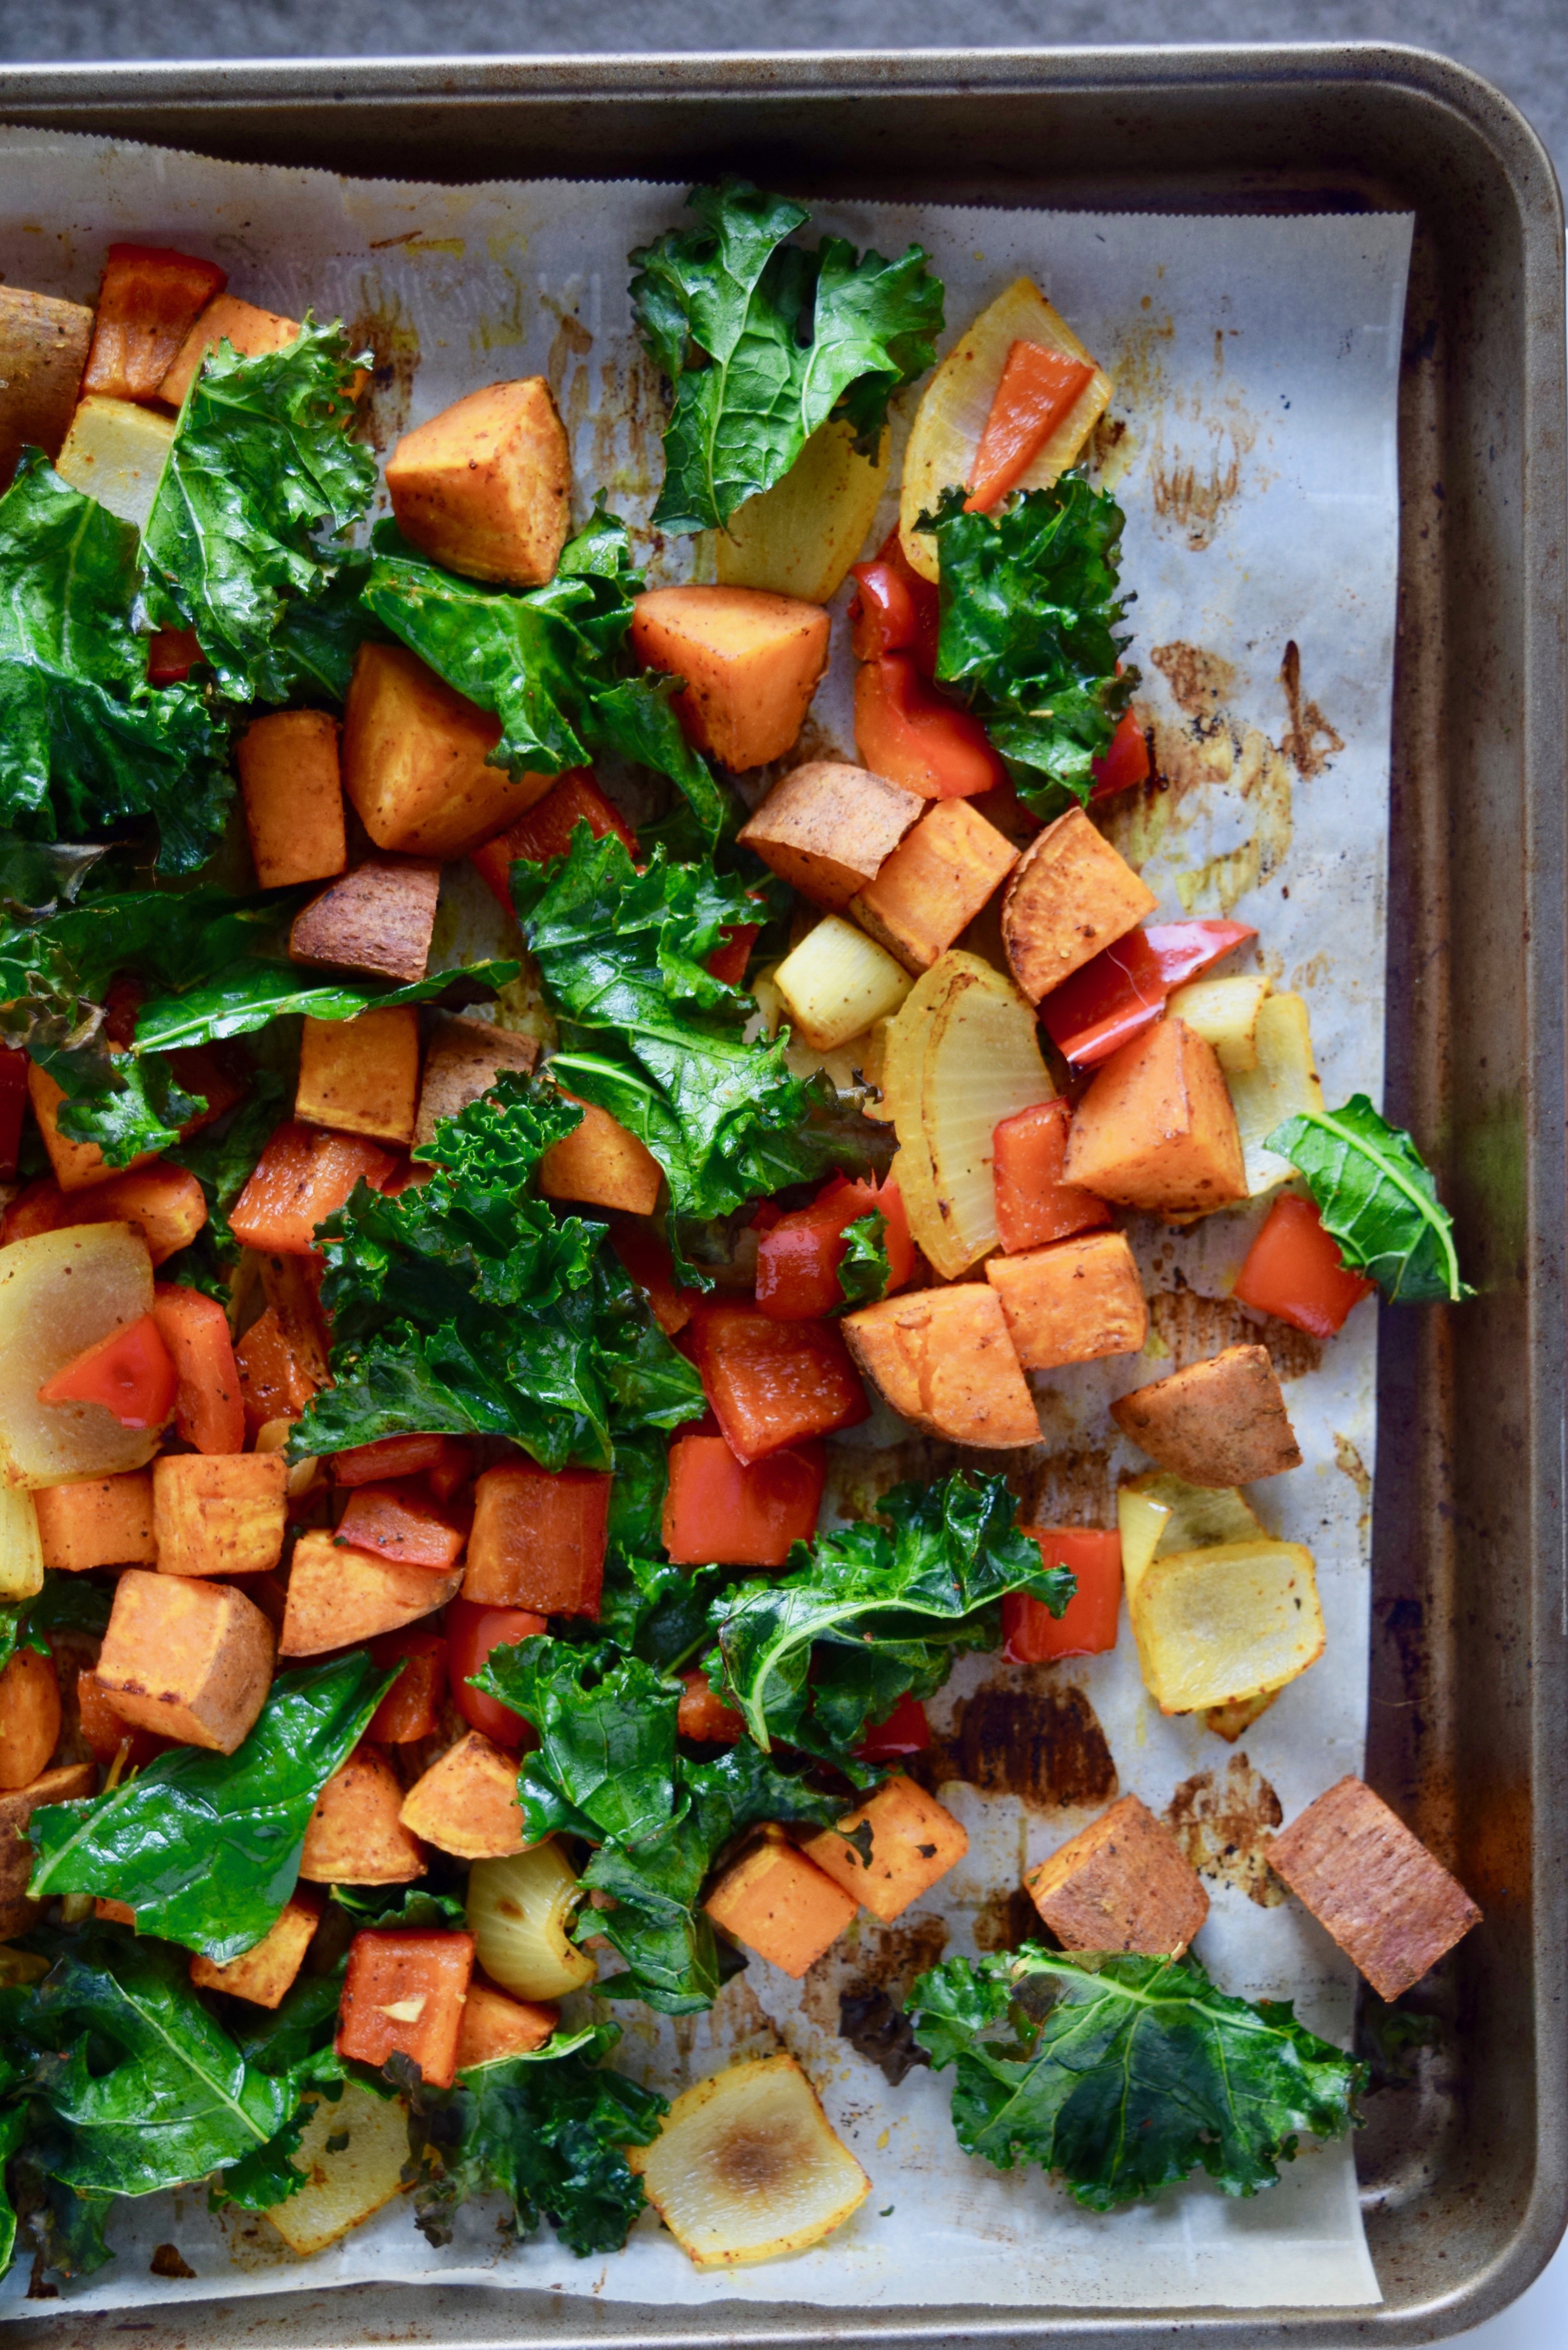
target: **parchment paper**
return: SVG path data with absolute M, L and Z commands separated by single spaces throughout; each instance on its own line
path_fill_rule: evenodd
M 1305 2022 L 1343 2044 L 1352 2023 L 1352 1970 L 1263 1866 L 1259 1839 L 1363 1758 L 1376 1308 L 1366 1303 L 1325 1352 L 1303 1338 L 1278 1352 L 1305 1466 L 1253 1492 L 1266 1523 L 1314 1549 L 1328 1630 L 1327 1654 L 1233 1748 L 1147 1701 L 1127 1628 L 1114 1655 L 1023 1669 L 971 1659 L 929 1711 L 953 1774 L 940 1790 L 971 1833 L 969 1859 L 894 1929 L 862 1919 L 801 1986 L 755 1960 L 707 2017 L 673 2022 L 628 2009 L 625 2064 L 670 2093 L 738 2054 L 784 2043 L 800 2056 L 874 2184 L 856 2220 L 811 2253 L 719 2278 L 700 2277 L 649 2213 L 619 2256 L 578 2262 L 548 2236 L 507 2252 L 490 2210 L 468 2210 L 446 2252 L 429 2251 L 400 2203 L 312 2263 L 296 2263 L 264 2221 L 212 2221 L 197 2191 L 154 2199 L 115 2224 L 119 2260 L 58 2305 L 81 2309 L 360 2279 L 503 2282 L 652 2304 L 743 2298 L 844 2305 L 1248 2306 L 1375 2303 L 1349 2147 L 1307 2147 L 1269 2194 L 1236 2203 L 1199 2184 L 1111 2219 L 1083 2212 L 1035 2172 L 1002 2175 L 958 2152 L 947 2116 L 949 2079 L 918 2068 L 893 2087 L 838 2034 L 840 1992 L 905 1986 L 940 1951 L 1001 1946 L 1021 1872 L 1127 1789 L 1169 1817 L 1206 1870 L 1214 1908 L 1196 1947 L 1220 1984 L 1241 1994 L 1293 1997 Z M 1258 927 L 1262 965 L 1307 997 L 1326 1097 L 1381 1089 L 1387 773 L 1397 552 L 1396 385 L 1411 220 L 1389 215 L 1248 221 L 838 203 L 818 202 L 817 225 L 892 255 L 918 236 L 946 283 L 949 339 L 1017 273 L 1031 274 L 1118 381 L 1098 459 L 1128 513 L 1123 567 L 1164 787 L 1118 805 L 1110 829 L 1173 914 L 1234 912 Z M 182 244 L 223 261 L 234 293 L 286 314 L 343 315 L 377 356 L 377 444 L 487 380 L 545 371 L 569 422 L 581 510 L 597 487 L 635 526 L 656 578 L 686 577 L 692 552 L 645 531 L 659 475 L 659 387 L 632 336 L 624 255 L 681 219 L 681 190 L 628 183 L 425 187 L 220 163 L 130 145 L 16 131 L 0 134 L 0 276 L 90 302 L 109 238 Z M 1228 1294 L 1259 1217 L 1219 1216 L 1185 1235 L 1134 1227 L 1155 1318 L 1145 1355 L 1041 1377 L 1040 1516 L 1110 1524 L 1116 1477 L 1147 1465 L 1106 1417 L 1111 1398 L 1254 1329 Z M 836 1450 L 836 1492 L 865 1499 L 919 1464 L 899 1427 L 884 1414 Z M 810 723 L 810 750 L 853 752 L 843 626 Z M 149 2274 L 151 2248 L 173 2241 L 196 2275 L 189 2284 Z M 25 2266 L 2 2290 L 11 2314 L 24 2308 Z

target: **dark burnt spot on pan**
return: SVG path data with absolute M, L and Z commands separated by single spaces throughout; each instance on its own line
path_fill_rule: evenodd
M 1295 1380 L 1319 1368 L 1323 1358 L 1323 1343 L 1270 1316 L 1251 1314 L 1233 1299 L 1204 1296 L 1189 1286 L 1179 1273 L 1174 1274 L 1171 1288 L 1148 1298 L 1151 1326 L 1169 1351 L 1168 1371 L 1176 1372 L 1236 1344 L 1263 1344 L 1282 1383 Z
M 1033 1807 L 1048 1810 L 1096 1807 L 1114 1799 L 1119 1791 L 1115 1761 L 1095 1710 L 1082 1689 L 1053 1680 L 1054 1666 L 1009 1667 L 1007 1681 L 982 1687 L 960 1705 L 951 1728 L 908 1762 L 909 1773 L 932 1791 L 955 1779 L 990 1794 L 1012 1794 Z

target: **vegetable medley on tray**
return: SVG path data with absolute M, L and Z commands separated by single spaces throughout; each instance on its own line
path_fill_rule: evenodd
M 1372 1290 L 1415 1304 L 1463 1296 L 1449 1221 L 1414 1145 L 1363 1097 L 1324 1103 L 1302 996 L 1277 989 L 1246 924 L 1168 917 L 1100 821 L 1116 795 L 1157 789 L 1124 623 L 1120 510 L 1083 463 L 1113 385 L 1028 278 L 1007 286 L 934 368 L 944 293 L 918 245 L 893 262 L 815 233 L 805 207 L 734 181 L 692 192 L 692 220 L 631 256 L 634 312 L 669 393 L 657 532 L 701 539 L 698 584 L 646 586 L 626 526 L 581 478 L 545 378 L 491 383 L 403 435 L 379 472 L 358 417 L 371 365 L 337 326 L 260 310 L 200 256 L 112 245 L 96 308 L 0 288 L 15 474 L 0 500 L 0 2126 L 6 2161 L 0 2250 L 70 2278 L 109 2259 L 116 2199 L 195 2181 L 310 2254 L 403 2192 L 433 2242 L 475 2193 L 585 2255 L 618 2247 L 647 2200 L 699 2268 L 764 2260 L 821 2241 L 870 2190 L 793 2054 L 742 2057 L 670 2102 L 617 2068 L 618 2012 L 697 2015 L 752 1959 L 801 1978 L 857 1916 L 897 1920 L 964 1856 L 967 1835 L 921 1772 L 929 1700 L 967 1652 L 1021 1666 L 1132 1644 L 1151 1701 L 1234 1741 L 1324 1649 L 1313 1553 L 1268 1531 L 1268 1482 L 1303 1461 L 1266 1336 L 1282 1322 L 1327 1343 Z M 1351 2128 L 1362 2067 L 1272 2003 L 1228 1995 L 1189 1951 L 1209 1899 L 1170 1830 L 1125 1794 L 1027 1876 L 1037 1926 L 1017 1949 L 934 1964 L 909 1995 L 909 2060 L 950 2070 L 959 2144 L 1106 2210 L 1201 2171 L 1230 2195 L 1266 2188 L 1302 2137 Z M 1386 2000 L 1407 1991 L 1480 1914 L 1377 1795 L 1342 1777 L 1273 1839 L 1268 1862 Z M 1140 1377 L 1150 1314 L 1128 1230 L 1246 1211 L 1257 1228 L 1234 1289 L 1256 1340 Z M 1124 1357 L 1112 1421 L 1147 1460 L 1101 1526 L 1035 1523 L 1020 1471 L 1044 1438 L 1032 1375 Z M 854 1514 L 825 1503 L 835 1438 L 873 1416 L 936 1466 Z M 849 578 L 857 763 L 813 755 L 805 729 Z M 458 963 L 446 909 L 484 884 L 506 915 L 505 955 Z M 872 547 L 896 393 L 913 412 L 893 531 Z

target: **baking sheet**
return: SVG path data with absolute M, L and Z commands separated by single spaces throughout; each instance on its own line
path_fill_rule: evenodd
M 115 2223 L 119 2262 L 57 2304 L 72 2310 L 362 2279 L 496 2282 L 658 2304 L 747 2298 L 841 2305 L 1300 2306 L 1375 2303 L 1349 2147 L 1308 2147 L 1267 2196 L 1234 2203 L 1199 2184 L 1109 2219 L 1080 2211 L 1036 2173 L 1002 2175 L 959 2154 L 947 2119 L 948 2079 L 918 2068 L 892 2087 L 837 2034 L 841 1991 L 902 1985 L 937 1953 L 1000 1946 L 1022 1870 L 1127 1789 L 1168 1818 L 1204 1867 L 1214 1908 L 1196 1947 L 1220 1984 L 1247 1996 L 1290 1996 L 1313 2029 L 1347 2040 L 1355 1977 L 1312 1920 L 1267 1877 L 1261 1838 L 1363 1758 L 1376 1307 L 1364 1303 L 1327 1351 L 1288 1336 L 1277 1355 L 1305 1465 L 1253 1493 L 1269 1526 L 1314 1548 L 1328 1631 L 1327 1655 L 1232 1748 L 1146 1700 L 1127 1634 L 1113 1656 L 1023 1669 L 970 1659 L 933 1706 L 940 1790 L 970 1830 L 971 1852 L 925 1908 L 886 1929 L 863 1917 L 802 1986 L 754 1960 L 707 2017 L 673 2021 L 630 2011 L 622 2062 L 670 2092 L 779 2037 L 800 2056 L 874 2184 L 856 2220 L 809 2254 L 703 2279 L 647 2214 L 621 2255 L 579 2263 L 548 2237 L 506 2251 L 489 2209 L 470 2210 L 445 2251 L 430 2251 L 398 2206 L 312 2263 L 296 2263 L 262 2220 L 212 2220 L 197 2191 L 154 2199 Z M 816 225 L 890 254 L 918 236 L 948 286 L 949 338 L 1020 271 L 1032 275 L 1118 381 L 1097 457 L 1128 514 L 1123 571 L 1164 788 L 1116 807 L 1109 829 L 1172 914 L 1234 912 L 1258 927 L 1262 966 L 1307 997 L 1326 1097 L 1381 1090 L 1388 743 L 1397 560 L 1396 389 L 1411 220 L 1404 214 L 1245 221 L 818 203 Z M 373 427 L 378 445 L 484 381 L 545 372 L 569 425 L 581 508 L 600 486 L 633 526 L 655 579 L 687 577 L 692 549 L 649 534 L 664 402 L 631 330 L 623 255 L 681 219 L 681 190 L 633 183 L 420 187 L 209 161 L 117 141 L 0 132 L 0 278 L 91 301 L 107 240 L 182 243 L 224 262 L 234 292 L 285 314 L 343 315 L 378 358 Z M 1253 1330 L 1228 1293 L 1259 1217 L 1219 1216 L 1185 1235 L 1134 1227 L 1154 1316 L 1145 1355 L 1038 1378 L 1045 1444 L 1035 1471 L 1041 1517 L 1108 1523 L 1117 1476 L 1147 1465 L 1106 1417 L 1111 1398 Z M 837 1488 L 863 1500 L 919 1462 L 883 1415 L 836 1450 Z M 805 748 L 853 754 L 843 624 Z M 175 2242 L 193 2279 L 151 2276 L 152 2248 Z M 0 2306 L 20 2314 L 26 2270 L 0 2287 Z

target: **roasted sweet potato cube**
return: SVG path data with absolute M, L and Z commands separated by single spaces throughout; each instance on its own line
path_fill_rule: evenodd
M 93 1904 L 94 1919 L 124 1924 L 136 1930 L 136 1912 L 130 1905 L 107 1897 L 95 1897 Z
M 539 1187 L 543 1195 L 636 1215 L 650 1215 L 658 1204 L 663 1170 L 643 1143 L 597 1105 L 583 1104 L 583 1118 L 576 1129 L 546 1150 L 538 1168 Z
M 151 1471 L 142 1469 L 103 1478 L 79 1481 L 37 1491 L 33 1496 L 46 1567 L 71 1571 L 131 1565 L 152 1565 L 157 1559 Z
M 370 1010 L 347 1021 L 304 1019 L 295 1108 L 296 1118 L 406 1149 L 414 1138 L 420 1082 L 419 1013 L 410 1004 Z
M 340 875 L 348 860 L 337 722 L 327 713 L 312 711 L 275 712 L 253 721 L 235 747 L 247 830 L 258 884 L 265 889 L 290 886 Z
M 1240 1344 L 1114 1401 L 1111 1411 L 1120 1428 L 1165 1468 L 1194 1485 L 1215 1487 L 1241 1485 L 1296 1468 L 1302 1461 L 1279 1381 L 1265 1347 Z
M 296 1896 L 288 1900 L 275 1923 L 255 1945 L 227 1964 L 216 1964 L 199 1954 L 192 1956 L 190 1978 L 196 1987 L 219 1991 L 275 2011 L 295 1982 L 321 1917 L 315 1898 Z
M 1208 1916 L 1209 1901 L 1201 1881 L 1168 1831 L 1135 1795 L 1128 1794 L 1066 1842 L 1025 1877 L 1025 1887 L 1044 1920 L 1066 1949 L 1172 1957 L 1184 1951 Z
M 158 388 L 158 396 L 172 407 L 180 408 L 204 359 L 224 341 L 244 357 L 258 357 L 287 346 L 299 337 L 299 324 L 224 293 L 215 297 L 200 314 Z
M 1118 1232 L 1098 1232 L 1023 1253 L 991 1259 L 985 1267 L 987 1278 L 998 1296 L 1019 1360 L 1026 1369 L 1047 1369 L 1060 1365 L 1140 1350 L 1148 1332 L 1148 1313 L 1136 1261 L 1125 1235 Z
M 466 853 L 528 810 L 549 791 L 554 777 L 529 773 L 513 780 L 504 766 L 486 763 L 502 736 L 500 721 L 460 695 L 401 645 L 365 644 L 358 652 L 345 707 L 342 743 L 343 785 L 372 841 L 381 849 L 446 859 Z
M 25 1933 L 38 1918 L 42 1906 L 27 1898 L 27 1889 L 36 1856 L 26 1837 L 26 1825 L 36 1808 L 92 1797 L 97 1790 L 97 1764 L 88 1761 L 54 1765 L 24 1788 L 0 1794 L 0 1939 Z
M 27 1069 L 28 1096 L 57 1183 L 65 1193 L 73 1193 L 104 1182 L 122 1172 L 108 1164 L 97 1144 L 72 1140 L 58 1130 L 58 1111 L 66 1097 L 63 1090 L 38 1062 L 29 1060 Z M 142 1152 L 129 1162 L 129 1168 L 143 1167 L 153 1154 Z
M 450 1014 L 437 1019 L 425 1052 L 414 1138 L 417 1146 L 431 1142 L 438 1120 L 454 1116 L 490 1091 L 502 1073 L 510 1070 L 527 1075 L 535 1066 L 539 1047 L 534 1039 L 472 1017 Z
M 383 857 L 369 859 L 344 875 L 302 910 L 291 927 L 288 953 L 296 962 L 356 971 L 408 983 L 425 977 L 440 888 L 440 866 L 432 859 Z
M 17 1646 L 0 1674 L 0 1791 L 11 1794 L 30 1784 L 46 1768 L 60 1740 L 63 1716 L 60 1690 L 52 1659 L 31 1646 Z
M 362 1742 L 324 1785 L 307 1825 L 299 1867 L 300 1877 L 310 1883 L 364 1885 L 410 1882 L 425 1874 L 425 1856 L 421 1845 L 400 1823 L 403 1788 L 389 1760 L 379 1749 Z
M 703 1905 L 709 1916 L 737 1940 L 796 1980 L 804 1975 L 850 1922 L 857 1908 L 857 1900 L 790 1842 L 777 1835 L 768 1835 L 732 1861 L 718 1876 Z
M 456 2052 L 456 2070 L 460 2074 L 486 2064 L 533 2053 L 548 2041 L 558 2022 L 558 2009 L 547 2003 L 517 2001 L 482 1982 L 471 1981 L 462 2014 Z
M 539 1613 L 597 1616 L 601 1594 L 611 1482 L 609 1475 L 585 1470 L 546 1471 L 521 1460 L 492 1467 L 477 1479 L 463 1587 L 464 1597 L 483 1604 L 522 1607 Z
M 914 1425 L 953 1442 L 994 1450 L 1030 1446 L 1041 1440 L 1038 1415 L 995 1291 L 976 1282 L 887 1299 L 843 1316 L 843 1332 L 859 1369 L 877 1385 L 893 1409 Z
M 199 1180 L 187 1170 L 158 1160 L 118 1172 L 73 1195 L 59 1220 L 61 1226 L 97 1222 L 124 1222 L 142 1234 L 154 1267 L 193 1242 L 208 1220 L 207 1203 Z M 176 1075 L 183 1084 L 186 1073 L 176 1069 Z
M 1389 1807 L 1361 1779 L 1349 1774 L 1338 1781 L 1272 1841 L 1268 1856 L 1272 1866 L 1385 2001 L 1396 2001 L 1413 1986 L 1481 1919 L 1482 1912 L 1454 1877 L 1445 1869 Z
M 72 302 L 7 286 L 0 287 L 0 489 L 9 484 L 23 446 L 39 446 L 52 461 L 59 454 L 75 410 L 93 328 L 93 311 Z
M 978 915 L 1018 861 L 1020 852 L 963 797 L 934 801 L 886 861 L 873 881 L 858 892 L 848 909 L 860 926 L 916 975 L 929 969 Z
M 1179 1020 L 1168 1016 L 1115 1053 L 1097 1073 L 1074 1115 L 1064 1167 L 1064 1180 L 1126 1205 L 1181 1214 L 1204 1213 L 1246 1196 L 1246 1178 L 1235 1114 L 1213 1049 Z
M 427 2085 L 448 2088 L 455 2076 L 457 2046 L 474 1957 L 474 1937 L 461 1931 L 368 1930 L 356 1936 L 349 1951 L 336 2043 L 338 2054 L 379 2068 L 396 2052 L 410 2056 Z
M 295 1548 L 289 1579 L 287 1608 L 278 1650 L 284 1656 L 308 1656 L 368 1640 L 434 1612 L 457 1592 L 462 1581 L 461 1568 L 439 1572 L 340 1546 L 327 1532 L 312 1530 L 302 1534 Z
M 99 290 L 90 350 L 83 379 L 83 390 L 122 400 L 145 400 L 157 398 L 161 381 L 202 312 L 227 286 L 226 272 L 212 262 L 171 249 L 118 243 L 109 247 Z
M 740 840 L 808 900 L 828 910 L 843 910 L 877 876 L 928 805 L 921 798 L 865 768 L 844 761 L 812 761 L 794 769 L 773 787 L 739 835 Z
M 440 1506 L 421 1479 L 354 1487 L 337 1531 L 337 1541 L 351 1549 L 441 1572 L 454 1566 L 465 1547 L 464 1525 Z
M 163 1454 L 153 1463 L 152 1479 L 157 1560 L 161 1574 L 194 1576 L 265 1573 L 279 1565 L 285 1534 L 288 1467 L 281 1453 L 253 1452 L 224 1455 Z
M 400 439 L 385 464 L 386 484 L 399 528 L 412 544 L 453 572 L 524 589 L 543 585 L 553 577 L 570 526 L 571 462 L 566 435 L 546 379 L 537 376 L 486 387 L 464 397 Z
M 254 1439 L 268 1424 L 299 1419 L 318 1386 L 296 1344 L 284 1326 L 276 1309 L 269 1306 L 253 1324 L 235 1349 L 235 1364 L 246 1428 Z
M 681 586 L 647 591 L 636 599 L 631 632 L 632 647 L 644 665 L 679 676 L 685 683 L 672 703 L 691 743 L 737 772 L 784 756 L 794 743 L 828 660 L 829 616 L 825 608 L 768 591 L 730 587 Z
M 264 1253 L 309 1255 L 315 1252 L 317 1226 L 345 1203 L 360 1180 L 379 1190 L 394 1170 L 395 1159 L 368 1139 L 323 1131 L 291 1119 L 274 1132 L 230 1215 L 231 1227 L 241 1244 Z
M 1130 931 L 1156 909 L 1158 899 L 1081 809 L 1075 807 L 1045 827 L 1020 858 L 1006 892 L 1002 913 L 1002 938 L 1012 972 L 1022 992 L 1036 1003 L 1099 951 Z
M 400 1814 L 404 1827 L 440 1850 L 469 1861 L 522 1853 L 527 1847 L 517 1794 L 519 1756 L 497 1747 L 478 1731 L 472 1730 L 436 1761 L 410 1788 Z
M 968 1849 L 968 1835 L 960 1822 L 934 1797 L 906 1776 L 894 1773 L 872 1795 L 828 1828 L 808 1838 L 802 1847 L 807 1856 L 882 1923 L 893 1922 L 964 1856 Z M 850 1840 L 864 1825 L 870 1828 L 869 1858 Z
M 266 1698 L 273 1673 L 274 1634 L 265 1615 L 237 1589 L 225 1584 L 131 1568 L 120 1575 L 97 1669 L 99 1681 L 123 1718 L 174 1741 L 225 1753 L 234 1753 L 252 1727 Z

